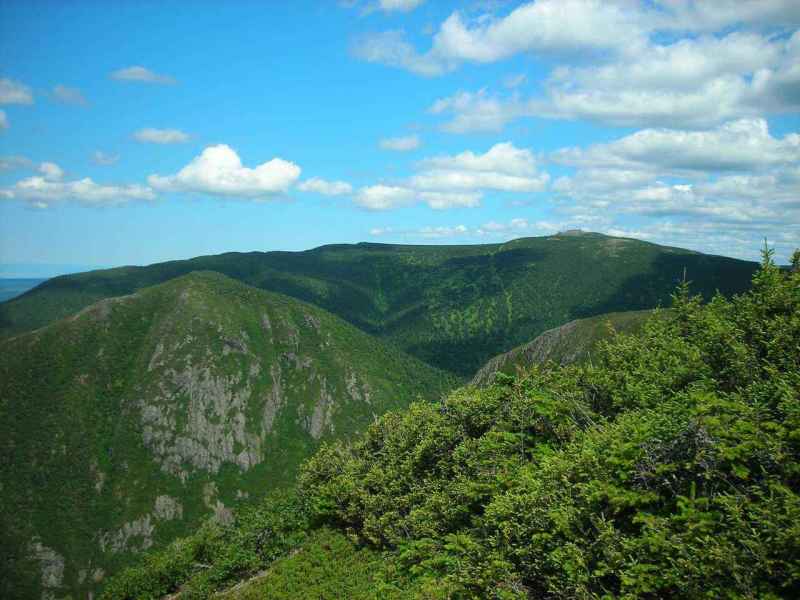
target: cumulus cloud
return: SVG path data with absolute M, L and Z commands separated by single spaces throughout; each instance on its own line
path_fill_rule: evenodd
M 298 183 L 297 187 L 298 191 L 315 193 L 327 196 L 338 196 L 352 193 L 353 189 L 350 183 L 342 181 L 329 181 L 314 177 Z
M 800 110 L 800 31 L 787 39 L 750 32 L 735 31 L 723 36 L 704 35 L 675 41 L 668 44 L 646 43 L 635 53 L 588 66 L 558 66 L 545 81 L 540 94 L 525 98 L 514 92 L 510 95 L 494 94 L 482 89 L 476 92 L 462 91 L 435 101 L 429 112 L 451 116 L 441 129 L 454 133 L 500 130 L 513 120 L 534 116 L 561 119 L 582 119 L 623 126 L 667 126 L 691 128 L 703 128 L 736 118 L 760 116 L 766 111 L 778 113 Z
M 53 97 L 61 103 L 82 106 L 87 106 L 88 102 L 79 89 L 59 84 L 53 88 Z
M 142 143 L 169 144 L 183 143 L 189 141 L 189 135 L 177 129 L 167 129 L 146 128 L 136 131 L 133 135 L 134 139 Z
M 558 162 L 575 166 L 657 170 L 661 172 L 686 171 L 714 171 L 745 170 L 800 162 L 800 133 L 790 133 L 781 138 L 772 137 L 765 119 L 739 119 L 705 131 L 686 131 L 671 129 L 646 129 L 609 143 L 593 145 L 586 149 L 568 148 L 553 153 L 552 159 Z
M 716 0 L 712 3 L 699 0 L 663 0 L 656 3 L 657 12 L 646 14 L 652 27 L 660 30 L 701 31 L 714 31 L 737 25 L 746 24 L 763 26 L 794 27 L 800 24 L 800 5 L 793 0 Z
M 548 186 L 549 174 L 538 171 L 535 159 L 530 150 L 518 148 L 509 142 L 497 143 L 483 154 L 466 151 L 456 155 L 439 155 L 419 161 L 417 172 L 402 182 L 392 185 L 381 184 L 360 188 L 355 200 L 357 205 L 372 210 L 386 210 L 422 202 L 434 209 L 467 208 L 480 206 L 485 191 L 516 193 L 541 192 Z
M 454 156 L 440 156 L 427 159 L 420 163 L 423 170 L 410 179 L 412 186 L 418 189 L 439 190 L 493 190 L 511 192 L 539 192 L 545 189 L 549 180 L 549 174 L 537 172 L 535 159 L 530 150 L 517 148 L 509 142 L 503 142 L 495 145 L 482 155 L 468 151 Z
M 291 162 L 278 158 L 274 158 L 253 168 L 244 167 L 238 154 L 229 146 L 221 144 L 205 148 L 202 153 L 174 175 L 164 176 L 155 174 L 148 177 L 148 182 L 154 189 L 175 192 L 191 192 L 204 194 L 257 199 L 264 199 L 287 192 L 292 184 L 299 178 L 301 171 L 299 166 Z
M 33 104 L 33 96 L 31 88 L 19 82 L 3 77 L 0 81 L 0 104 Z
M 411 134 L 413 135 L 381 139 L 379 143 L 380 148 L 386 150 L 404 152 L 414 150 L 420 147 L 421 142 L 419 136 L 415 134 Z
M 764 236 L 774 241 L 790 235 L 800 238 L 800 135 L 792 132 L 780 138 L 771 135 L 764 119 L 740 119 L 703 132 L 662 129 L 643 130 L 611 142 L 580 148 L 569 148 L 553 153 L 550 159 L 577 170 L 572 174 L 558 178 L 551 187 L 557 196 L 558 210 L 565 218 L 592 214 L 613 216 L 614 222 L 606 225 L 605 232 L 626 231 L 654 241 L 736 256 L 751 257 Z M 778 247 L 784 257 L 790 252 L 788 237 Z
M 46 208 L 56 203 L 64 201 L 73 201 L 90 206 L 107 206 L 124 204 L 132 200 L 151 201 L 155 199 L 155 194 L 149 187 L 138 185 L 105 185 L 99 184 L 88 178 L 75 181 L 61 181 L 60 177 L 53 179 L 51 172 L 43 176 L 34 176 L 19 181 L 11 187 L 0 189 L 0 197 L 7 199 L 23 201 L 36 208 Z
M 113 71 L 110 78 L 121 81 L 128 81 L 155 84 L 175 84 L 176 80 L 172 77 L 154 72 L 149 69 L 142 66 L 132 66 Z
M 57 164 L 50 162 L 42 162 L 39 167 L 38 170 L 46 180 L 51 181 L 57 181 L 63 178 L 64 172 Z
M 358 192 L 355 198 L 355 203 L 361 207 L 370 210 L 387 210 L 413 204 L 417 198 L 415 191 L 405 187 L 379 184 L 361 188 Z
M 400 30 L 368 35 L 358 40 L 353 49 L 356 56 L 368 61 L 406 69 L 424 76 L 436 76 L 452 70 L 464 62 L 489 63 L 508 58 L 522 52 L 542 52 L 546 53 L 586 51 L 627 50 L 643 42 L 645 31 L 641 25 L 638 13 L 621 3 L 603 2 L 599 0 L 539 0 L 518 7 L 505 17 L 498 18 L 491 15 L 482 15 L 474 19 L 467 19 L 461 12 L 454 12 L 443 22 L 433 38 L 432 48 L 425 52 L 419 53 Z
M 0 110 L 0 130 L 4 130 L 8 128 L 9 126 L 9 122 L 6 114 L 4 110 Z
M 99 150 L 98 150 L 93 153 L 92 158 L 93 162 L 98 165 L 105 166 L 112 165 L 119 161 L 120 155 L 109 154 Z

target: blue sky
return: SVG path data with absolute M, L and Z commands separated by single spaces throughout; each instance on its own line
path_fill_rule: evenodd
M 359 2 L 58 2 L 0 1 L 0 227 L 0 275 L 52 274 L 79 266 L 141 264 L 228 251 L 302 249 L 335 242 L 484 243 L 579 228 L 744 258 L 757 257 L 760 240 L 767 237 L 784 260 L 800 240 L 800 3 L 788 0 L 741 2 L 541 0 L 534 2 L 450 2 L 426 0 L 367 0 Z

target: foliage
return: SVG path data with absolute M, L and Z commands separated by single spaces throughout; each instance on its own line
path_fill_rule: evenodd
M 561 368 L 537 366 L 519 377 L 502 377 L 488 389 L 464 388 L 436 406 L 415 403 L 406 412 L 385 414 L 356 443 L 327 443 L 303 468 L 299 482 L 300 495 L 312 521 L 337 527 L 391 553 L 393 563 L 408 576 L 449 586 L 454 597 L 659 598 L 771 598 L 800 596 L 800 273 L 780 272 L 767 253 L 748 293 L 728 300 L 718 294 L 705 306 L 682 285 L 674 297 L 673 310 L 647 323 L 638 335 L 621 335 L 602 345 L 592 364 Z
M 302 542 L 306 536 L 304 514 L 299 510 L 293 494 L 286 492 L 273 492 L 258 504 L 240 510 L 234 523 L 227 528 L 208 521 L 191 536 L 177 540 L 164 549 L 147 555 L 141 564 L 125 569 L 112 579 L 101 597 L 107 600 L 158 598 L 175 591 L 180 583 L 182 597 L 188 600 L 207 597 L 211 592 L 241 578 L 254 573 Z
M 84 597 L 99 589 L 99 575 L 113 573 L 131 562 L 141 549 L 157 548 L 196 529 L 219 503 L 229 508 L 258 499 L 270 490 L 291 485 L 300 463 L 315 450 L 319 437 L 349 437 L 386 410 L 401 408 L 415 399 L 433 400 L 452 387 L 454 378 L 363 332 L 323 310 L 288 297 L 256 289 L 215 273 L 193 273 L 124 297 L 98 303 L 79 314 L 0 344 L 0 597 L 9 598 L 37 597 L 42 564 L 31 555 L 36 542 L 65 558 L 62 585 L 50 592 Z M 171 448 L 180 443 L 191 444 L 193 455 L 177 465 L 187 473 L 183 478 L 164 467 L 165 450 L 145 441 L 159 425 Z M 233 446 L 218 468 L 198 466 L 203 457 L 224 449 L 227 438 Z M 243 465 L 234 459 L 256 435 L 256 460 Z M 164 498 L 181 507 L 180 513 L 161 519 L 156 508 Z M 317 406 L 327 407 L 327 427 L 311 428 Z M 267 410 L 273 411 L 269 430 L 261 426 Z
M 655 315 L 653 310 L 615 312 L 572 321 L 556 328 L 546 331 L 533 340 L 495 357 L 485 364 L 474 376 L 471 383 L 477 386 L 483 386 L 492 382 L 498 373 L 512 375 L 528 369 L 531 365 L 552 362 L 562 365 L 566 365 L 576 362 L 590 361 L 599 343 L 612 337 L 618 333 L 632 333 L 638 331 L 647 319 Z

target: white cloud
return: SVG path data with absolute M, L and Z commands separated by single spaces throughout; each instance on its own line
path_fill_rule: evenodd
M 704 128 L 730 119 L 761 116 L 765 111 L 778 113 L 800 110 L 800 31 L 788 39 L 769 37 L 755 33 L 734 31 L 722 36 L 705 36 L 679 40 L 669 44 L 647 43 L 634 53 L 588 66 L 558 66 L 543 83 L 543 95 L 523 98 L 517 93 L 505 96 L 489 93 L 484 89 L 474 92 L 463 91 L 436 101 L 429 111 L 452 116 L 441 128 L 454 134 L 478 131 L 499 131 L 511 121 L 525 117 L 541 117 L 563 119 L 582 119 L 623 126 L 665 126 L 691 128 Z
M 610 143 L 594 145 L 585 150 L 578 148 L 569 148 L 555 152 L 551 157 L 557 162 L 576 166 L 655 170 L 662 172 L 681 171 L 721 171 L 754 169 L 775 165 L 796 163 L 800 161 L 800 133 L 791 133 L 781 138 L 775 138 L 769 132 L 767 122 L 763 119 L 743 119 L 726 123 L 713 129 L 704 131 L 686 131 L 670 129 L 645 129 Z
M 510 141 L 496 144 L 483 154 L 476 154 L 471 151 L 466 151 L 454 156 L 438 156 L 423 160 L 420 164 L 428 168 L 439 169 L 477 171 L 482 172 L 494 172 L 522 176 L 534 175 L 536 171 L 536 161 L 531 151 L 527 149 L 516 148 Z
M 85 205 L 96 206 L 106 206 L 122 204 L 132 200 L 141 200 L 150 201 L 155 199 L 155 195 L 151 189 L 145 186 L 137 185 L 124 185 L 120 186 L 99 184 L 88 178 L 66 182 L 51 179 L 41 176 L 34 176 L 19 181 L 11 187 L 0 190 L 0 197 L 22 200 L 37 208 L 46 208 L 53 204 L 63 201 L 72 200 Z
M 237 153 L 227 145 L 221 144 L 208 147 L 175 175 L 168 176 L 152 175 L 148 177 L 148 183 L 157 190 L 180 192 L 193 192 L 205 194 L 261 199 L 287 192 L 290 186 L 299 178 L 301 171 L 300 167 L 293 163 L 279 158 L 274 158 L 253 168 L 244 167 Z
M 711 2 L 700 0 L 663 0 L 656 3 L 659 12 L 649 15 L 652 27 L 659 30 L 714 31 L 728 27 L 745 24 L 763 26 L 791 27 L 800 25 L 800 5 L 794 0 L 715 0 Z
M 515 193 L 539 192 L 545 189 L 549 180 L 549 174 L 538 172 L 535 159 L 530 150 L 517 148 L 508 141 L 493 146 L 483 154 L 466 151 L 456 155 L 445 155 L 432 157 L 419 162 L 417 173 L 395 185 L 382 184 L 360 188 L 355 200 L 357 205 L 372 210 L 386 210 L 422 202 L 437 210 L 461 207 L 466 208 L 480 206 L 484 191 L 495 191 Z
M 4 110 L 0 110 L 0 130 L 3 130 L 8 128 L 9 126 L 9 122 L 6 114 Z
M 120 69 L 111 73 L 111 78 L 116 80 L 125 81 L 129 81 L 158 84 L 173 84 L 177 81 L 172 77 L 156 73 L 142 66 L 132 66 Z
M 695 0 L 668 0 L 648 2 L 635 2 L 631 0 L 538 0 L 521 4 L 505 16 L 499 17 L 492 14 L 482 14 L 470 19 L 457 10 L 444 20 L 433 37 L 431 48 L 421 53 L 408 41 L 402 31 L 383 32 L 362 37 L 354 46 L 354 53 L 362 59 L 406 69 L 424 76 L 437 76 L 452 70 L 464 62 L 485 63 L 495 62 L 522 53 L 557 55 L 594 53 L 594 58 L 621 55 L 630 59 L 638 56 L 651 39 L 664 32 L 671 36 L 678 32 L 709 32 L 741 27 L 784 30 L 800 25 L 800 7 L 794 0 L 719 0 L 712 3 Z
M 476 190 L 480 189 L 513 192 L 536 192 L 543 191 L 546 187 L 549 177 L 546 173 L 535 177 L 522 177 L 490 172 L 476 172 L 437 170 L 430 170 L 413 176 L 410 181 L 415 188 L 439 190 L 445 189 L 454 190 Z
M 0 104 L 33 104 L 33 96 L 31 88 L 19 82 L 3 77 L 0 81 Z
M 441 156 L 428 159 L 421 162 L 423 170 L 409 179 L 413 188 L 424 190 L 492 190 L 512 192 L 538 192 L 545 189 L 549 180 L 549 174 L 537 172 L 534 156 L 529 150 L 516 148 L 513 144 L 507 142 L 496 144 L 481 156 L 469 151 L 453 156 Z
M 791 238 L 800 239 L 800 150 L 800 135 L 791 132 L 780 138 L 771 135 L 764 119 L 741 119 L 704 131 L 653 129 L 642 130 L 614 141 L 585 148 L 569 148 L 553 153 L 550 159 L 578 169 L 574 174 L 558 178 L 551 187 L 557 194 L 557 212 L 569 219 L 587 215 L 606 215 L 610 220 L 598 229 L 615 236 L 623 232 L 654 241 L 732 256 L 754 258 L 760 239 L 780 240 L 778 247 L 782 256 L 788 256 Z
M 62 103 L 67 104 L 82 106 L 88 105 L 88 102 L 79 89 L 77 88 L 70 87 L 59 84 L 53 88 L 53 95 L 56 100 Z
M 145 128 L 134 133 L 133 136 L 136 140 L 143 143 L 170 144 L 183 143 L 189 141 L 189 135 L 177 129 L 167 129 Z
M 420 54 L 406 39 L 403 31 L 390 31 L 366 36 L 357 41 L 353 49 L 356 56 L 368 61 L 406 69 L 424 76 L 436 76 L 452 70 L 464 62 L 489 63 L 508 58 L 520 52 L 547 52 L 602 51 L 612 49 L 632 50 L 643 41 L 645 32 L 639 22 L 640 16 L 623 3 L 603 2 L 599 0 L 540 0 L 523 4 L 501 19 L 487 14 L 467 22 L 461 12 L 453 12 L 441 25 L 434 37 L 431 50 Z
M 64 172 L 57 164 L 50 162 L 42 162 L 38 168 L 38 170 L 46 180 L 51 181 L 57 181 L 63 178 Z
M 532 116 L 532 111 L 526 103 L 521 102 L 517 96 L 507 99 L 490 96 L 484 88 L 476 92 L 470 92 L 460 91 L 452 96 L 439 99 L 430 107 L 429 112 L 436 114 L 450 114 L 454 117 L 442 126 L 442 130 L 452 133 L 487 132 L 497 132 L 503 129 L 507 123 L 515 119 L 526 116 Z
M 447 226 L 425 227 L 421 228 L 416 232 L 419 237 L 427 239 L 436 239 L 456 237 L 467 235 L 469 230 L 465 225 L 459 225 L 452 227 Z
M 33 162 L 29 159 L 27 157 L 15 155 L 10 155 L 8 156 L 0 156 L 0 172 L 9 171 L 26 168 L 30 168 L 33 166 Z
M 98 150 L 93 153 L 92 158 L 93 162 L 98 165 L 104 166 L 108 166 L 114 164 L 119 160 L 120 156 L 106 153 Z
M 430 208 L 437 210 L 443 210 L 453 208 L 471 208 L 480 206 L 482 197 L 482 194 L 478 192 L 438 192 L 424 191 L 419 194 L 420 198 L 426 202 Z
M 403 152 L 414 150 L 420 147 L 420 140 L 418 135 L 412 134 L 413 135 L 398 137 L 381 139 L 379 143 L 380 149 Z
M 397 11 L 402 12 L 408 12 L 420 6 L 426 0 L 378 0 L 378 7 L 385 12 L 393 12 Z
M 315 193 L 327 196 L 338 196 L 352 193 L 353 189 L 350 183 L 342 181 L 329 181 L 315 177 L 302 181 L 297 185 L 297 189 L 303 192 L 308 192 Z
M 524 74 L 517 74 L 515 75 L 510 75 L 504 78 L 503 83 L 504 87 L 511 89 L 516 88 L 523 84 L 527 81 L 527 76 Z
M 399 68 L 405 69 L 421 76 L 430 77 L 441 75 L 451 68 L 435 57 L 418 54 L 412 45 L 406 41 L 404 32 L 399 30 L 364 35 L 355 40 L 351 46 L 351 53 L 356 57 L 367 62 L 382 64 Z
M 387 210 L 413 204 L 416 200 L 417 196 L 415 191 L 408 188 L 397 186 L 390 186 L 380 184 L 361 188 L 355 198 L 356 205 L 369 210 Z

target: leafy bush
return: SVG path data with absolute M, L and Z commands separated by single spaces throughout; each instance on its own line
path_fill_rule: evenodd
M 306 463 L 299 481 L 300 494 L 312 520 L 342 527 L 380 547 L 391 549 L 400 568 L 413 576 L 447 583 L 458 597 L 660 598 L 664 597 L 797 598 L 800 589 L 800 273 L 780 272 L 767 253 L 750 292 L 729 301 L 719 295 L 705 305 L 681 285 L 668 314 L 649 321 L 639 335 L 621 335 L 603 346 L 593 365 L 535 368 L 520 378 L 505 377 L 488 390 L 462 389 L 437 406 L 417 404 L 404 413 L 390 414 L 375 423 L 355 445 L 329 444 Z

